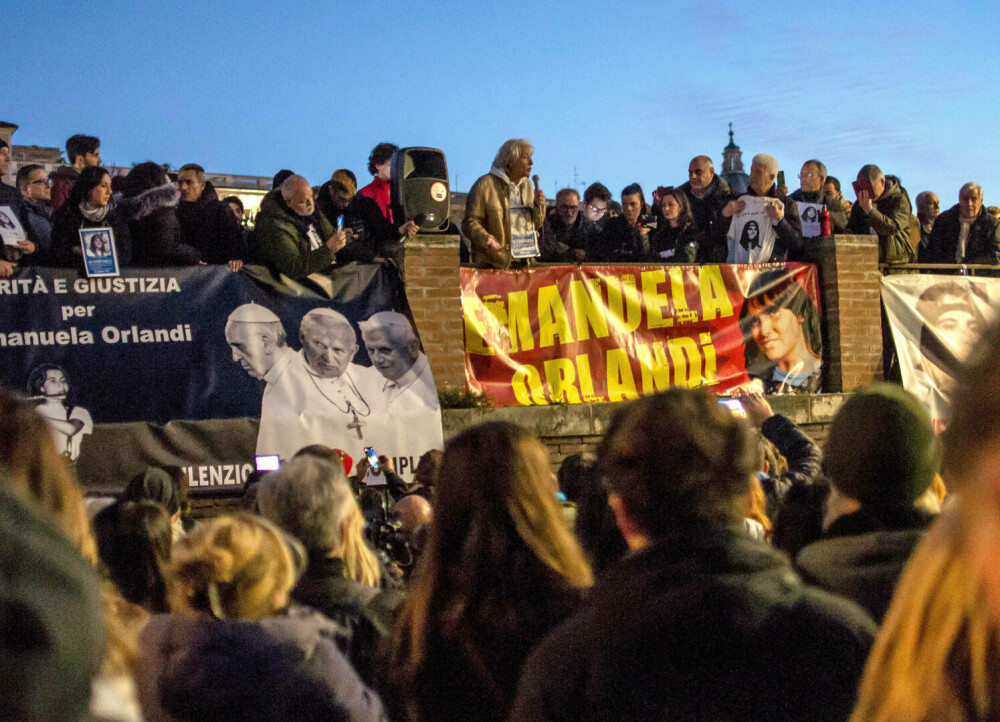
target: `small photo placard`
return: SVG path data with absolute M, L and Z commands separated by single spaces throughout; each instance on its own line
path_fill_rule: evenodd
M 107 277 L 120 275 L 113 230 L 107 227 L 80 229 L 79 231 L 85 270 L 88 277 Z
M 2 238 L 3 245 L 15 246 L 20 242 L 27 240 L 27 235 L 15 213 L 9 205 L 0 205 L 0 238 Z

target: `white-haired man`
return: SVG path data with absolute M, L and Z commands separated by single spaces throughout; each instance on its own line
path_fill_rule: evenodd
M 290 458 L 296 449 L 287 450 L 282 430 L 288 418 L 293 417 L 302 406 L 304 398 L 304 388 L 296 371 L 297 355 L 287 346 L 285 331 L 280 319 L 271 311 L 263 306 L 251 303 L 238 306 L 229 316 L 225 330 L 226 341 L 232 349 L 232 358 L 253 378 L 264 381 L 266 385 L 262 396 L 257 448 L 257 455 L 277 454 L 283 458 Z
M 775 158 L 766 154 L 757 154 L 752 161 L 748 192 L 738 199 L 729 201 L 722 211 L 722 216 L 732 218 L 728 234 L 729 250 L 727 263 L 765 263 L 774 261 L 797 260 L 802 250 L 801 225 L 794 202 L 778 192 L 775 182 L 778 171 L 778 164 Z
M 269 266 L 275 271 L 298 281 L 312 273 L 324 270 L 335 264 L 335 253 L 346 245 L 345 231 L 336 231 L 322 213 L 316 213 L 311 187 L 304 177 L 293 174 L 283 181 L 279 189 L 271 191 L 262 201 L 254 229 L 255 247 L 254 260 Z
M 546 204 L 542 190 L 533 190 L 530 178 L 534 148 L 526 139 L 512 139 L 505 142 L 498 151 L 489 173 L 476 180 L 468 194 L 462 231 L 472 244 L 471 263 L 482 268 L 509 268 L 514 260 L 538 255 L 537 231 L 543 226 Z M 530 250 L 534 238 L 534 253 Z
M 938 216 L 934 222 L 926 248 L 920 246 L 919 259 L 921 263 L 951 263 L 1000 264 L 1000 224 L 984 209 L 982 188 L 973 181 L 962 186 L 959 193 L 959 203 Z

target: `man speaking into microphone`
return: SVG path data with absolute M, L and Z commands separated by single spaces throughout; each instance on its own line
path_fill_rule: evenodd
M 544 194 L 537 186 L 537 175 L 534 188 L 529 178 L 533 164 L 532 159 L 534 147 L 524 138 L 507 140 L 498 150 L 489 173 L 479 178 L 473 185 L 468 195 L 462 230 L 472 244 L 471 261 L 475 267 L 505 269 L 522 265 L 525 259 L 538 256 L 538 232 L 544 221 L 546 202 Z

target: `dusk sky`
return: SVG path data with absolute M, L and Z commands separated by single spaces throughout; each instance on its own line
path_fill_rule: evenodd
M 60 147 L 73 132 L 99 135 L 106 164 L 199 162 L 210 172 L 270 175 L 287 166 L 319 185 L 338 167 L 351 168 L 365 184 L 367 154 L 378 141 L 444 149 L 454 191 L 465 191 L 488 167 L 499 145 L 509 137 L 526 137 L 536 146 L 535 169 L 549 198 L 558 187 L 602 181 L 615 193 L 637 180 L 649 196 L 656 185 L 683 183 L 689 158 L 702 153 L 712 156 L 719 171 L 730 120 L 747 168 L 754 153 L 772 153 L 786 172 L 791 190 L 803 160 L 816 156 L 846 185 L 868 161 L 900 177 L 913 199 L 920 190 L 935 189 L 948 209 L 966 180 L 982 184 L 987 204 L 1000 204 L 1000 128 L 995 117 L 1000 104 L 1000 6 L 995 2 L 824 3 L 687 1 L 614 3 L 490 2 L 161 2 L 8 0 L 4 8 L 5 75 L 0 119 L 20 125 L 13 142 Z

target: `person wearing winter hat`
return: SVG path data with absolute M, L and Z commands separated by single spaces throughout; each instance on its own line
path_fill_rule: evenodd
M 831 424 L 823 465 L 832 485 L 821 538 L 801 550 L 795 561 L 799 571 L 810 582 L 860 603 L 879 622 L 884 617 L 902 569 L 932 518 L 933 504 L 924 503 L 941 465 L 941 449 L 928 415 L 913 395 L 894 384 L 878 383 L 857 391 L 841 408 Z

